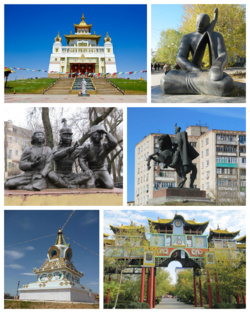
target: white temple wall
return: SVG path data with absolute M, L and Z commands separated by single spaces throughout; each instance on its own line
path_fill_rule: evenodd
M 114 62 L 113 64 L 108 64 L 110 63 L 107 64 L 106 62 L 106 73 L 112 73 L 117 72 L 116 63 Z
M 49 66 L 49 72 L 54 71 L 60 71 L 60 62 L 56 62 L 58 63 L 50 63 Z
M 55 289 L 48 290 L 44 290 L 40 289 L 42 290 L 31 290 L 23 291 L 25 290 L 20 290 L 20 300 L 31 300 L 52 301 L 66 301 L 83 302 L 94 303 L 94 294 L 89 292 L 75 289 L 67 289 L 53 290 Z

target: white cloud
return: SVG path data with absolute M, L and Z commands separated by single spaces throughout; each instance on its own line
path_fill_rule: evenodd
M 21 269 L 25 268 L 21 265 L 17 264 L 11 264 L 9 265 L 5 265 L 5 267 L 15 269 Z
M 21 273 L 21 275 L 33 276 L 37 276 L 37 274 L 33 273 Z
M 14 260 L 22 258 L 24 255 L 24 253 L 22 252 L 11 250 L 5 250 L 5 256 L 10 260 Z
M 36 249 L 32 246 L 27 246 L 25 249 L 30 251 Z
M 98 216 L 97 214 L 90 211 L 91 212 L 87 212 L 80 220 L 80 224 L 82 225 L 86 225 L 96 223 L 98 220 Z

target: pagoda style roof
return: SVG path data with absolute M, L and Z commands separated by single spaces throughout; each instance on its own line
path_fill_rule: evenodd
M 47 260 L 39 269 L 35 269 L 33 272 L 37 274 L 42 273 L 58 270 L 62 270 L 65 269 L 82 278 L 83 274 L 77 270 L 76 269 L 72 263 L 67 260 L 63 258 L 59 258 L 57 259 L 51 260 Z
M 160 219 L 160 218 L 156 221 L 152 220 L 148 218 L 148 222 L 150 227 L 150 230 L 160 226 L 165 226 L 169 225 L 169 226 L 173 224 L 174 220 L 178 219 L 182 220 L 183 224 L 188 227 L 188 226 L 192 227 L 193 226 L 198 227 L 198 230 L 201 230 L 203 233 L 207 227 L 209 223 L 209 221 L 200 223 L 201 222 L 195 222 L 195 220 L 185 220 L 183 216 L 176 214 L 173 219 Z
M 214 238 L 215 237 L 221 237 L 219 238 L 230 237 L 232 239 L 236 237 L 240 232 L 240 230 L 235 232 L 230 232 L 227 230 L 228 229 L 222 230 L 218 228 L 219 229 L 214 230 L 210 229 L 209 234 L 208 240 L 210 240 Z
M 70 40 L 81 39 L 92 39 L 97 40 L 97 44 L 98 44 L 100 39 L 102 35 L 88 34 L 72 34 L 68 35 L 64 35 L 68 45 Z
M 115 245 L 115 240 L 113 239 L 104 239 L 104 245 Z
M 82 16 L 81 20 L 83 20 L 78 24 L 74 24 L 75 30 L 75 32 L 77 28 L 89 28 L 89 30 L 91 30 L 92 24 L 88 24 L 85 22 L 85 18 L 83 13 Z
M 145 234 L 145 227 L 143 226 L 130 225 L 128 226 L 121 225 L 120 227 L 118 226 L 109 225 L 111 230 L 116 234 L 118 231 L 119 233 L 121 229 L 123 233 L 127 231 L 132 230 L 140 232 Z
M 237 239 L 237 242 L 245 242 L 246 240 L 246 235 L 243 236 Z
M 109 237 L 109 235 L 105 233 L 104 234 L 103 233 L 104 237 Z
M 245 249 L 246 248 L 246 244 L 237 244 L 237 248 L 241 248 Z

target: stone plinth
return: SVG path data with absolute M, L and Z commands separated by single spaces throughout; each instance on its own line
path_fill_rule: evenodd
M 4 204 L 7 206 L 74 206 L 123 206 L 123 190 L 118 188 L 110 189 L 102 189 L 97 188 L 93 189 L 46 189 L 39 192 L 32 191 L 18 190 L 4 190 Z
M 153 199 L 149 200 L 147 205 L 158 205 L 163 204 L 167 202 L 177 201 L 181 202 L 182 201 L 188 201 L 205 202 L 209 202 L 212 200 L 208 198 L 206 198 L 206 191 L 201 190 L 196 188 L 167 188 L 161 190 L 153 191 Z
M 27 300 L 50 301 L 64 301 L 81 302 L 94 303 L 95 301 L 94 296 L 95 298 L 94 293 L 82 290 L 82 289 L 75 287 L 69 286 L 71 287 L 56 289 L 44 288 L 42 287 L 38 289 L 33 289 L 31 288 L 26 290 L 22 288 L 18 290 L 20 291 L 20 300 Z

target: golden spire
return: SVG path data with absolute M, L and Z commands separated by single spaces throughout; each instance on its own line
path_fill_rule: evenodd
M 61 36 L 60 38 L 59 30 L 58 33 L 56 37 L 55 38 L 55 42 L 61 42 L 62 40 Z
M 59 245 L 63 245 L 62 237 L 63 231 L 62 233 L 61 227 L 58 232 L 58 239 L 57 244 Z
M 111 42 L 111 37 L 110 39 L 109 35 L 107 31 L 106 36 L 104 39 L 104 42 Z
M 83 13 L 81 19 L 82 20 L 79 25 L 85 25 L 83 26 L 87 25 L 85 21 L 85 18 Z
M 82 17 L 81 20 L 84 21 L 85 20 L 84 13 L 82 13 Z

